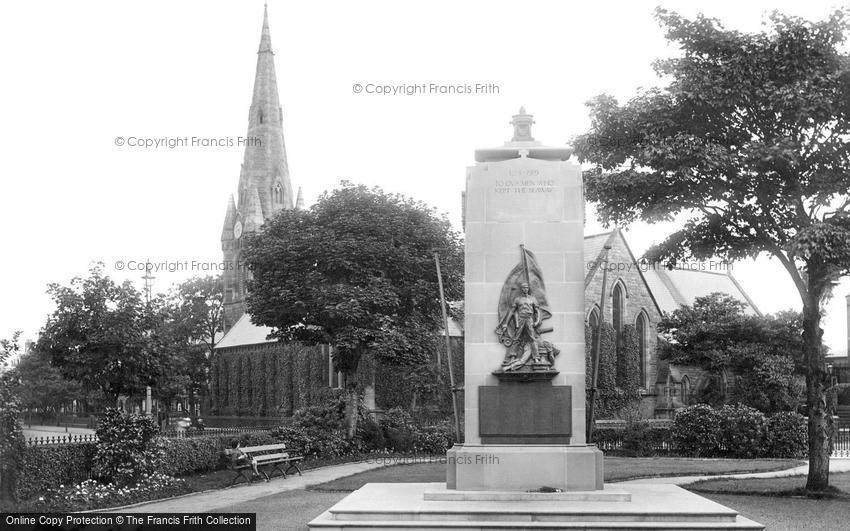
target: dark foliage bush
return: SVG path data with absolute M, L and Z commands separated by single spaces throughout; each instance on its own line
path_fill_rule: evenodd
M 207 472 L 219 468 L 224 444 L 221 436 L 203 436 L 201 437 L 163 439 L 164 452 L 156 470 L 170 476 L 180 476 L 198 472 Z
M 23 481 L 17 482 L 14 494 L 16 499 L 24 500 L 32 497 L 51 488 L 78 483 L 88 479 L 92 468 L 96 449 L 94 442 L 55 445 L 31 446 L 23 452 L 21 461 Z
M 368 418 L 358 423 L 358 431 L 357 436 L 362 442 L 364 448 L 380 450 L 386 448 L 386 441 L 383 430 L 379 424 L 370 418 Z
M 643 457 L 657 455 L 666 455 L 666 452 L 662 449 L 664 442 L 670 443 L 671 431 L 670 426 L 653 426 L 645 421 L 636 421 L 627 423 L 623 431 L 622 455 L 630 457 Z
M 721 418 L 717 411 L 705 404 L 696 404 L 696 405 L 684 408 L 677 411 L 673 420 L 672 437 L 677 453 L 685 456 L 698 457 L 716 457 L 720 452 L 720 436 Z
M 0 380 L 0 498 L 8 496 L 14 496 L 23 463 L 23 458 L 26 446 L 20 422 L 20 404 L 17 396 L 12 392 L 9 381 L 5 379 L 7 375 L 1 375 Z M 4 365 L 0 363 L 0 369 Z
M 783 458 L 801 458 L 806 456 L 808 448 L 807 427 L 805 418 L 800 414 L 793 412 L 781 412 L 773 415 L 767 419 L 767 431 L 766 452 L 768 457 Z
M 424 453 L 432 455 L 441 455 L 445 453 L 447 449 L 451 448 L 455 441 L 455 435 L 453 425 L 451 421 L 445 421 L 436 425 L 416 427 L 413 432 L 413 450 L 417 453 Z
M 162 445 L 155 420 L 149 417 L 125 413 L 110 407 L 101 418 L 96 433 L 98 440 L 93 465 L 93 472 L 102 479 L 122 484 L 133 482 L 143 475 L 153 474 L 163 453 Z
M 640 457 L 660 455 L 669 455 L 669 448 L 673 445 L 670 425 L 654 425 L 646 421 L 634 421 L 621 426 L 607 426 L 597 427 L 594 431 L 594 442 L 607 453 L 632 457 Z
M 716 411 L 720 419 L 719 439 L 721 456 L 731 458 L 753 458 L 762 456 L 766 454 L 767 431 L 768 427 L 767 420 L 763 413 L 756 409 L 742 404 L 724 406 Z
M 850 386 L 842 388 L 838 391 L 837 397 L 837 401 L 838 405 L 850 405 Z

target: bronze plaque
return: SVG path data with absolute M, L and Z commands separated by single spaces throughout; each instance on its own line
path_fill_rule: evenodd
M 548 381 L 515 383 L 503 382 L 497 386 L 479 386 L 479 432 L 482 442 L 486 444 L 569 444 L 571 433 L 571 386 L 554 386 Z

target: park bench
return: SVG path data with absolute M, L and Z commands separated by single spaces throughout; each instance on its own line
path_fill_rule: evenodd
M 245 476 L 246 469 L 250 469 L 258 475 L 262 475 L 267 481 L 274 476 L 275 471 L 280 472 L 283 477 L 287 478 L 287 473 L 294 468 L 300 476 L 301 472 L 298 463 L 303 460 L 303 456 L 294 454 L 286 449 L 286 445 L 281 443 L 268 445 L 244 447 L 237 446 L 237 448 L 224 451 L 230 456 L 229 468 L 237 473 L 230 485 L 234 485 L 240 477 L 245 477 L 250 484 L 252 476 Z M 267 474 L 261 467 L 272 466 L 271 474 Z

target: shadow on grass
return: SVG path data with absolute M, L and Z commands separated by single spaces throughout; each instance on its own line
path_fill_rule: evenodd
M 689 490 L 701 493 L 761 496 L 806 498 L 813 499 L 834 499 L 850 501 L 850 472 L 830 475 L 830 487 L 825 491 L 807 491 L 805 487 L 806 481 L 806 476 L 800 476 L 769 478 L 721 479 L 710 479 L 683 486 Z

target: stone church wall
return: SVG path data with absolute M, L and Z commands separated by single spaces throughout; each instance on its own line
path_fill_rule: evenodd
M 657 347 L 657 326 L 661 316 L 638 269 L 639 264 L 635 263 L 625 243 L 620 236 L 612 239 L 612 248 L 609 253 L 609 271 L 607 279 L 604 322 L 611 323 L 613 318 L 612 311 L 612 298 L 614 286 L 621 282 L 625 291 L 623 323 L 633 325 L 641 311 L 645 312 L 648 319 L 648 327 L 646 351 L 644 387 L 648 395 L 655 395 L 655 384 L 658 372 Z M 593 308 L 599 306 L 602 284 L 602 269 L 598 265 L 595 273 L 585 287 L 585 309 L 587 317 Z M 595 257 L 585 257 L 586 262 L 591 262 Z M 588 272 L 592 269 L 587 267 Z

